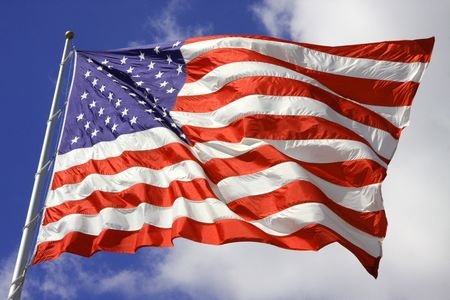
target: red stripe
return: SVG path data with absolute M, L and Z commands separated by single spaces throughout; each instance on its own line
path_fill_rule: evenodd
M 412 62 L 429 62 L 430 60 L 435 38 L 433 37 L 423 39 L 409 40 L 389 41 L 369 43 L 349 45 L 339 46 L 324 46 L 305 43 L 301 43 L 264 36 L 228 35 L 211 36 L 192 38 L 187 39 L 183 44 L 189 44 L 203 41 L 229 37 L 244 38 L 249 38 L 261 40 L 273 41 L 296 45 L 335 55 L 356 58 L 363 58 L 407 63 Z
M 228 177 L 252 174 L 266 169 L 278 164 L 286 162 L 295 162 L 313 174 L 327 181 L 341 186 L 350 187 L 359 187 L 382 182 L 386 175 L 386 169 L 374 161 L 367 159 L 350 160 L 341 162 L 325 163 L 312 163 L 300 161 L 285 155 L 270 145 L 265 145 L 235 157 L 222 159 L 216 158 L 209 161 L 204 164 L 204 168 L 210 180 L 217 184 L 220 181 Z
M 271 244 L 283 248 L 299 250 L 317 250 L 333 242 L 337 242 L 352 252 L 364 266 L 370 274 L 377 278 L 378 268 L 380 257 L 373 257 L 361 249 L 357 247 L 329 228 L 319 224 L 310 225 L 288 236 L 276 237 L 266 233 L 244 221 L 234 220 L 219 220 L 213 224 L 201 223 L 184 217 L 176 220 L 171 228 L 165 229 L 145 224 L 139 231 L 122 231 L 109 229 L 102 231 L 99 237 L 78 232 L 70 232 L 61 240 L 41 243 L 37 245 L 37 251 L 33 259 L 33 264 L 57 258 L 64 252 L 68 252 L 88 257 L 99 251 L 105 251 L 125 253 L 135 253 L 140 247 L 149 246 L 169 247 L 173 245 L 173 239 L 180 237 L 203 243 L 217 245 L 241 241 L 251 241 Z
M 351 130 L 344 127 L 338 124 L 319 117 L 303 116 L 254 115 L 253 115 L 239 119 L 225 127 L 219 128 L 207 128 L 184 125 L 182 129 L 192 143 L 202 142 L 215 140 L 236 143 L 240 142 L 244 137 L 261 139 L 282 140 L 332 139 L 342 139 L 358 141 L 367 145 L 373 150 L 372 146 L 364 139 Z M 379 155 L 387 164 L 390 160 Z
M 55 172 L 51 188 L 54 190 L 66 184 L 73 184 L 81 182 L 87 176 L 91 174 L 113 175 L 132 167 L 139 167 L 150 168 L 155 170 L 159 170 L 163 168 L 185 160 L 191 160 L 198 161 L 187 148 L 178 143 L 171 143 L 155 149 L 150 150 L 130 151 L 125 151 L 118 156 L 100 160 L 90 160 L 87 162 L 62 171 Z
M 288 208 L 292 206 L 304 203 L 321 203 L 325 205 L 342 219 L 354 227 L 375 236 L 382 237 L 386 236 L 387 222 L 384 210 L 373 212 L 360 212 L 341 206 L 327 197 L 322 191 L 313 184 L 307 181 L 301 180 L 297 180 L 287 184 L 277 190 L 268 193 L 241 198 L 227 204 L 230 209 L 243 218 L 248 221 L 258 220 L 264 218 Z
M 434 36 L 429 38 L 412 40 L 389 41 L 383 42 L 378 42 L 356 45 L 332 46 L 325 46 L 303 43 L 304 47 L 335 55 L 348 57 L 390 61 L 397 62 L 406 62 L 404 63 L 418 62 L 429 63 L 435 40 Z
M 402 131 L 384 118 L 376 113 L 362 106 L 350 101 L 332 94 L 307 83 L 286 78 L 272 77 L 248 77 L 231 82 L 212 94 L 193 96 L 179 96 L 172 111 L 182 111 L 199 113 L 204 112 L 210 112 L 218 109 L 240 98 L 251 95 L 288 96 L 307 97 L 318 101 L 325 104 L 343 116 L 365 125 L 383 130 L 389 132 L 394 138 L 398 139 Z
M 44 225 L 57 221 L 66 215 L 75 214 L 94 215 L 99 213 L 102 209 L 110 207 L 115 208 L 133 208 L 142 203 L 146 203 L 162 207 L 170 207 L 178 197 L 184 197 L 193 201 L 199 201 L 208 198 L 217 198 L 206 180 L 201 178 L 197 178 L 187 182 L 179 181 L 172 181 L 167 188 L 138 183 L 120 192 L 115 192 L 95 191 L 86 198 L 79 200 L 69 200 L 57 206 L 46 208 L 43 220 Z
M 225 48 L 210 51 L 200 56 L 187 64 L 187 75 L 186 82 L 193 82 L 199 80 L 208 73 L 216 68 L 229 63 L 253 61 L 267 63 L 290 69 L 296 72 L 303 74 L 316 80 L 325 86 L 343 96 L 363 104 L 387 106 L 402 106 L 411 105 L 413 98 L 418 86 L 417 82 L 400 82 L 384 80 L 378 80 L 353 77 L 312 70 L 246 49 L 233 49 Z

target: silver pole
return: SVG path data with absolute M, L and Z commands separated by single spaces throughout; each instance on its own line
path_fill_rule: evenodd
M 34 229 L 34 219 L 36 218 L 38 211 L 38 202 L 43 183 L 42 171 L 45 167 L 51 142 L 51 138 L 54 128 L 54 122 L 53 122 L 59 96 L 61 83 L 65 66 L 69 42 L 74 36 L 73 32 L 69 31 L 65 32 L 65 38 L 66 38 L 55 89 L 46 129 L 38 166 L 30 199 L 28 211 L 23 231 L 14 271 L 8 296 L 8 299 L 15 300 L 21 298 L 22 286 L 25 279 L 26 265 L 32 243 L 32 236 Z

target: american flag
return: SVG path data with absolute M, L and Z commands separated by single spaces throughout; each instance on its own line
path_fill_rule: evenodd
M 259 36 L 212 36 L 112 51 L 76 51 L 73 79 L 55 164 L 33 262 L 37 263 L 55 258 L 66 252 L 89 256 L 98 251 L 131 252 L 142 246 L 172 246 L 172 238 L 181 237 L 204 243 L 219 244 L 241 241 L 263 242 L 290 249 L 316 250 L 336 241 L 352 252 L 372 275 L 376 276 L 387 225 L 381 193 L 381 184 L 403 128 L 408 124 L 410 107 L 423 73 L 430 59 L 434 38 L 332 47 L 305 44 Z

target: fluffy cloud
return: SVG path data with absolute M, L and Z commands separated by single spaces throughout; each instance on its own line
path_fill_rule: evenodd
M 15 256 L 11 255 L 8 257 L 0 260 L 0 299 L 6 299 L 7 297 L 12 276 L 14 267 L 14 262 Z
M 188 11 L 190 7 L 188 2 L 183 2 L 180 0 L 169 0 L 165 5 L 165 9 L 149 16 L 145 22 L 144 27 L 148 33 L 151 42 L 158 41 L 168 41 L 188 38 L 189 37 L 207 35 L 212 31 L 212 25 L 208 23 L 206 24 L 182 24 L 180 17 L 181 12 Z M 137 40 L 128 42 L 128 47 L 138 47 L 147 44 L 148 40 Z
M 199 36 L 207 34 L 211 31 L 212 25 L 208 24 L 185 25 L 181 25 L 178 19 L 179 13 L 184 10 L 189 9 L 189 4 L 180 0 L 169 0 L 163 14 L 153 15 L 148 18 L 146 25 L 148 28 L 151 35 L 157 40 L 173 40 L 185 38 L 192 36 Z

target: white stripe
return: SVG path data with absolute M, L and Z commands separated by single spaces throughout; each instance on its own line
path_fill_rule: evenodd
M 340 75 L 371 79 L 389 80 L 402 82 L 409 81 L 419 82 L 427 63 L 415 62 L 410 63 L 394 62 L 379 60 L 360 58 L 354 58 L 334 55 L 314 50 L 294 44 L 274 41 L 260 40 L 254 38 L 232 37 L 202 41 L 184 45 L 180 49 L 185 60 L 188 63 L 198 56 L 214 49 L 223 48 L 240 48 L 247 49 L 313 70 Z
M 112 229 L 124 231 L 136 231 L 148 224 L 161 228 L 171 228 L 174 221 L 184 216 L 202 223 L 212 224 L 217 221 L 229 219 L 236 220 L 243 220 L 223 203 L 214 199 L 207 199 L 201 202 L 187 200 L 183 198 L 178 198 L 171 207 L 160 207 L 144 203 L 135 208 L 129 209 L 120 209 L 108 208 L 104 209 L 97 215 L 89 216 L 76 214 L 68 215 L 57 221 L 41 227 L 37 243 L 60 240 L 67 234 L 74 231 L 96 236 L 106 229 Z M 357 229 L 345 222 L 324 205 L 316 203 L 307 203 L 294 206 L 260 220 L 249 222 L 268 234 L 281 237 L 294 233 L 310 224 L 321 224 L 333 230 L 353 244 L 375 257 L 381 256 L 381 240 Z
M 198 159 L 204 163 L 213 158 L 227 158 L 234 157 L 256 148 L 267 144 L 271 144 L 281 152 L 289 156 L 302 161 L 314 163 L 328 163 L 337 162 L 355 159 L 371 159 L 386 167 L 386 163 L 377 157 L 374 151 L 365 144 L 357 141 L 332 139 L 314 140 L 264 140 L 248 138 L 244 138 L 240 143 L 230 143 L 219 141 L 213 141 L 202 143 L 196 143 L 194 147 L 190 147 L 181 142 Z M 99 143 L 90 148 L 77 149 L 62 155 L 57 155 L 55 163 L 55 172 L 63 170 L 86 162 L 91 159 L 100 160 L 118 156 L 125 151 L 140 151 L 156 149 L 170 143 L 179 141 L 178 137 L 170 130 L 163 128 L 155 128 L 144 131 L 123 135 L 119 137 L 119 141 L 111 141 Z
M 340 114 L 332 109 L 327 105 L 317 100 L 305 97 L 250 95 L 236 100 L 214 111 L 201 113 L 174 111 L 170 113 L 172 117 L 180 126 L 189 125 L 206 128 L 216 128 L 225 127 L 237 120 L 246 116 L 255 115 L 272 115 L 295 116 L 313 116 L 322 118 L 339 124 L 351 130 L 368 141 L 371 146 L 382 156 L 390 159 L 395 151 L 398 141 L 389 133 L 381 129 L 371 127 L 355 121 Z
M 262 62 L 236 62 L 222 65 L 214 69 L 195 82 L 185 83 L 177 96 L 183 96 L 206 95 L 217 91 L 230 82 L 240 79 L 253 76 L 270 76 L 283 78 L 287 78 L 311 84 L 340 97 L 342 96 L 329 89 L 314 79 L 290 69 L 276 65 Z
M 221 193 L 222 199 L 227 203 L 245 197 L 273 192 L 283 186 L 297 180 L 304 180 L 313 184 L 317 187 L 329 198 L 340 205 L 358 211 L 375 211 L 382 210 L 383 206 L 381 192 L 381 183 L 373 184 L 361 187 L 345 187 L 331 183 L 309 172 L 294 162 L 284 162 L 261 171 L 247 175 L 228 177 L 220 181 L 217 186 Z
M 396 107 L 382 106 L 378 106 L 358 103 L 361 105 L 371 110 L 389 121 L 398 128 L 403 128 L 409 125 L 409 121 L 410 113 L 411 106 L 400 106 Z
M 186 181 L 190 181 L 196 178 L 207 178 L 202 168 L 197 162 L 187 160 L 176 164 L 168 166 L 159 170 L 155 170 L 141 167 L 132 167 L 113 175 L 107 175 L 91 174 L 85 177 L 83 181 L 79 183 L 64 185 L 54 190 L 49 191 L 46 202 L 46 207 L 55 206 L 69 200 L 81 200 L 88 196 L 97 190 L 107 192 L 118 192 L 126 189 L 138 183 L 143 183 L 158 187 L 167 188 L 173 180 Z
M 309 172 L 294 162 L 285 162 L 252 174 L 229 177 L 222 180 L 215 186 L 211 181 L 209 184 L 216 196 L 226 204 L 240 198 L 272 192 L 289 183 L 298 180 L 306 180 L 318 187 L 322 192 L 339 205 L 358 211 L 377 211 L 383 209 L 381 194 L 381 184 L 374 184 L 358 188 L 343 187 L 329 182 Z M 59 205 L 67 201 L 83 199 L 95 191 L 120 192 L 138 183 L 142 183 L 165 188 L 174 180 L 185 181 L 190 181 L 196 178 L 203 178 L 209 181 L 200 165 L 193 161 L 182 161 L 182 162 L 157 170 L 139 167 L 134 167 L 113 175 L 90 174 L 82 182 L 74 184 L 67 184 L 49 192 L 46 203 L 47 207 Z
M 58 155 L 55 161 L 54 172 L 64 170 L 77 165 L 85 163 L 90 160 L 95 160 L 104 159 L 110 157 L 118 156 L 125 151 L 142 150 L 146 150 L 155 149 L 171 143 L 178 143 L 186 145 L 176 134 L 169 129 L 161 127 L 154 128 L 134 133 L 120 135 L 116 140 L 102 142 L 98 143 L 91 147 L 76 149 L 66 153 Z
M 199 160 L 204 163 L 212 159 L 219 158 L 233 158 L 263 146 L 270 145 L 274 147 L 282 153 L 290 157 L 301 161 L 313 163 L 330 163 L 361 159 L 371 159 L 387 169 L 387 164 L 378 157 L 372 149 L 365 144 L 357 141 L 334 139 L 304 140 L 265 140 L 249 138 L 245 138 L 239 143 L 233 143 L 218 141 L 213 141 L 202 143 L 197 143 L 192 149 Z
M 381 245 L 382 239 L 370 235 L 355 228 L 347 223 L 337 216 L 334 212 L 324 205 L 319 203 L 306 203 L 293 206 L 285 210 L 278 212 L 263 219 L 251 222 L 253 225 L 270 234 L 275 235 L 282 233 L 289 235 L 310 224 L 321 224 L 333 230 L 353 244 L 359 247 L 371 255 L 375 257 L 381 256 Z

